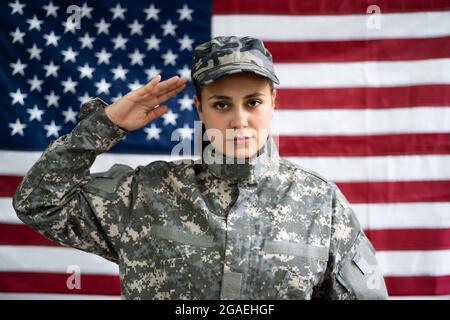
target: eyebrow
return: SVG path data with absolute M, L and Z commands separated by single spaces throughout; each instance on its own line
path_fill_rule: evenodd
M 214 99 L 221 100 L 232 100 L 232 98 L 228 96 L 220 95 L 214 95 L 210 97 L 209 96 L 208 100 Z M 245 96 L 244 99 L 255 97 L 262 96 L 266 95 L 261 92 L 256 92 Z

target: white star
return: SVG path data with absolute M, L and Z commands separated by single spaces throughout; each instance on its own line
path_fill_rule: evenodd
M 13 101 L 12 100 L 12 105 L 16 104 L 14 103 L 19 103 L 20 105 L 24 105 L 24 100 L 27 96 L 27 94 L 23 93 L 21 93 L 20 89 L 16 89 L 18 90 L 14 93 L 13 92 L 9 93 L 10 97 L 12 97 Z
M 52 120 L 50 125 L 44 125 L 44 127 L 47 132 L 46 136 L 47 138 L 53 135 L 56 137 L 60 136 L 58 131 L 61 130 L 62 127 L 55 124 L 54 120 Z
M 133 91 L 143 86 L 138 80 L 135 80 L 134 83 L 128 85 L 128 88 L 132 91 Z
M 60 6 L 54 6 L 53 2 L 51 0 L 50 3 L 48 5 L 44 6 L 43 7 L 46 12 L 46 17 L 51 16 L 57 17 L 57 11 L 59 7 Z
M 23 9 L 25 6 L 25 4 L 22 4 L 17 0 L 13 3 L 10 3 L 8 4 L 12 9 L 11 15 L 18 13 L 20 15 L 24 14 L 23 13 Z
M 169 18 L 166 23 L 161 26 L 163 29 L 163 36 L 169 35 L 176 36 L 176 34 L 175 30 L 177 27 L 177 25 L 173 24 Z
M 36 58 L 38 60 L 39 60 L 41 59 L 40 55 L 43 50 L 38 48 L 37 48 L 36 44 L 33 44 L 33 47 L 26 50 L 29 52 L 30 56 L 30 60 L 33 60 L 31 59 Z
M 39 31 L 41 30 L 41 25 L 43 22 L 43 20 L 38 20 L 35 14 L 32 19 L 27 19 L 26 21 L 29 25 L 29 31 L 35 29 Z
M 183 98 L 177 100 L 178 102 L 181 106 L 181 111 L 185 110 L 192 111 L 193 109 L 193 99 L 189 98 L 190 97 L 186 94 L 184 94 Z
M 159 45 L 161 41 L 160 39 L 156 38 L 157 37 L 153 34 L 152 33 L 151 37 L 146 39 L 145 41 L 147 44 L 147 49 L 148 51 L 153 49 L 158 50 L 159 50 Z
M 54 31 L 53 31 L 49 34 L 45 34 L 44 37 L 46 40 L 46 46 L 53 45 L 56 47 L 58 46 L 58 42 L 61 37 L 55 35 Z
M 74 51 L 73 51 L 72 47 L 68 47 L 68 49 L 61 52 L 64 57 L 64 62 L 70 61 L 75 63 L 76 61 L 76 57 L 78 54 L 78 52 Z
M 44 111 L 39 109 L 38 109 L 37 105 L 34 105 L 33 109 L 27 109 L 27 114 L 28 112 L 30 116 L 29 119 L 30 122 L 35 119 L 39 121 L 40 123 L 42 120 L 42 116 L 44 113 Z
M 192 136 L 194 131 L 192 128 L 190 128 L 186 123 L 183 128 L 179 128 L 175 130 L 180 136 L 182 140 L 192 140 Z
M 63 114 L 65 118 L 64 123 L 66 123 L 71 122 L 76 123 L 76 121 L 77 113 L 73 111 L 72 107 L 70 105 L 68 109 L 66 110 L 68 111 L 63 111 L 62 114 Z
M 191 51 L 192 51 L 192 45 L 194 41 L 193 39 L 189 38 L 189 36 L 185 34 L 183 38 L 177 40 L 180 45 L 180 51 L 186 50 Z
M 101 51 L 102 52 L 99 52 L 95 53 L 95 57 L 96 56 L 98 60 L 97 63 L 99 64 L 106 63 L 104 64 L 109 64 L 109 59 L 111 58 L 112 54 L 108 53 L 103 47 Z
M 34 75 L 33 79 L 30 79 L 26 81 L 30 84 L 30 92 L 31 92 L 36 89 L 36 90 L 40 92 L 42 90 L 41 86 L 43 82 L 43 81 L 38 79 L 36 75 Z
M 71 77 L 69 76 L 66 81 L 63 81 L 61 82 L 64 88 L 63 91 L 63 93 L 70 92 L 74 94 L 76 93 L 75 88 L 76 87 L 78 83 L 77 81 L 73 81 Z
M 47 100 L 47 107 L 54 106 L 57 108 L 58 108 L 58 101 L 60 97 L 56 95 L 55 94 L 53 90 L 52 90 L 50 94 L 44 96 L 45 100 Z
M 88 47 L 90 49 L 94 48 L 93 47 L 93 43 L 95 40 L 95 38 L 94 37 L 90 37 L 89 33 L 86 32 L 84 36 L 77 39 L 81 42 L 81 48 Z
M 132 24 L 128 24 L 128 26 L 131 30 L 130 33 L 131 35 L 135 34 L 142 35 L 142 29 L 144 26 L 143 24 L 139 24 L 138 20 L 136 19 L 135 19 Z
M 170 108 L 169 111 L 162 115 L 163 119 L 164 117 L 164 121 L 163 123 L 164 125 L 171 124 L 175 126 L 176 126 L 176 119 L 178 118 L 178 114 L 175 113 L 174 114 Z
M 85 91 L 84 95 L 79 97 L 78 100 L 79 100 L 81 104 L 83 104 L 91 100 L 92 98 L 87 91 L 86 93 Z
M 181 21 L 185 19 L 189 21 L 192 21 L 192 13 L 195 11 L 191 9 L 185 4 L 184 6 L 183 4 L 183 8 L 175 10 L 179 13 L 179 20 Z
M 105 33 L 107 36 L 109 33 L 109 28 L 111 24 L 107 23 L 106 22 L 103 17 L 99 22 L 95 24 L 95 25 L 97 29 L 97 34 Z
M 125 19 L 124 13 L 128 10 L 126 8 L 122 8 L 119 3 L 117 3 L 115 8 L 111 8 L 110 10 L 113 14 L 113 15 L 112 19 L 115 20 L 117 18 L 119 18 L 123 20 Z
M 156 127 L 154 123 L 152 123 L 150 127 L 151 128 L 144 128 L 144 130 L 147 134 L 147 135 L 146 139 L 149 140 L 153 139 L 158 140 L 160 139 L 160 134 L 162 130 L 162 129 Z
M 111 69 L 111 71 L 114 75 L 114 80 L 120 79 L 122 80 L 126 80 L 126 74 L 128 71 L 128 69 L 124 69 L 120 63 L 119 66 L 116 68 Z
M 115 39 L 114 37 L 111 41 L 114 43 L 114 50 L 120 49 L 125 50 L 126 50 L 126 44 L 128 41 L 128 39 L 121 36 L 120 32 Z
M 131 60 L 131 65 L 136 65 L 134 64 L 143 65 L 143 59 L 145 58 L 145 54 L 141 54 L 139 50 L 138 49 L 134 49 L 136 50 L 131 54 L 128 55 L 128 56 Z
M 164 65 L 170 65 L 168 64 L 175 65 L 176 65 L 176 60 L 178 56 L 178 55 L 173 53 L 171 49 L 170 49 L 164 54 L 162 54 L 162 57 L 164 61 Z
M 52 76 L 57 77 L 57 71 L 58 71 L 60 67 L 54 64 L 53 61 L 50 61 L 50 64 L 46 65 L 45 64 L 43 68 L 46 70 L 46 73 L 45 77 L 49 77 L 50 75 L 54 75 Z
M 95 85 L 97 88 L 97 94 L 103 93 L 108 94 L 109 94 L 109 89 L 111 85 L 110 83 L 106 82 L 104 78 L 102 78 L 100 82 L 96 82 Z
M 160 11 L 160 9 L 156 9 L 152 3 L 149 8 L 148 8 L 143 11 L 147 14 L 146 19 L 147 20 L 154 19 L 156 22 L 159 19 L 158 14 Z
M 155 65 L 151 65 L 151 67 L 150 68 L 145 70 L 145 74 L 146 73 L 149 80 L 154 78 L 157 75 L 161 73 L 161 71 L 160 69 L 156 69 Z
M 12 43 L 15 43 L 17 41 L 22 44 L 23 44 L 23 38 L 25 35 L 25 33 L 20 31 L 20 30 L 17 26 L 16 29 L 14 32 L 10 32 L 10 34 L 13 38 L 13 39 Z
M 63 25 L 65 29 L 64 28 L 64 33 L 70 32 L 74 34 L 75 34 L 77 28 L 78 30 L 79 28 L 79 24 L 75 21 L 77 20 L 73 19 L 68 18 L 62 22 L 62 26 Z
M 9 64 L 12 69 L 13 69 L 12 74 L 12 75 L 16 75 L 14 74 L 18 73 L 22 75 L 26 74 L 24 72 L 24 71 L 27 65 L 28 64 L 23 64 L 19 58 L 16 63 L 11 63 Z
M 78 69 L 80 72 L 80 79 L 84 77 L 86 77 L 90 79 L 92 78 L 92 73 L 96 70 L 93 68 L 89 67 L 88 63 L 85 63 L 83 67 L 78 67 Z
M 88 7 L 86 3 L 86 1 L 80 9 L 81 13 L 81 17 L 85 17 L 85 16 L 89 18 L 90 20 L 92 17 L 91 13 L 93 9 L 92 7 Z
M 184 65 L 182 69 L 178 69 L 179 76 L 185 78 L 189 80 L 191 80 L 191 71 L 187 65 Z
M 12 129 L 11 133 L 11 137 L 12 136 L 16 134 L 20 134 L 19 135 L 23 136 L 24 134 L 23 130 L 25 129 L 27 125 L 20 122 L 19 118 L 17 118 L 15 123 L 9 123 L 8 126 Z

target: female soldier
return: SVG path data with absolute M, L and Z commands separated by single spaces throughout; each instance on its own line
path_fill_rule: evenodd
M 272 85 L 279 82 L 274 72 L 271 55 L 260 40 L 248 37 L 218 37 L 195 48 L 191 73 L 196 89 L 195 102 L 199 116 L 213 145 L 212 152 L 205 152 L 203 161 L 192 161 L 181 163 L 158 161 L 134 169 L 117 163 L 108 172 L 89 174 L 89 169 L 97 156 L 109 149 L 128 132 L 142 127 L 168 110 L 166 106 L 153 108 L 184 89 L 186 79 L 176 77 L 160 82 L 160 76 L 108 106 L 98 98 L 83 105 L 80 114 L 80 121 L 72 132 L 53 141 L 25 177 L 15 194 L 13 205 L 20 219 L 47 237 L 59 243 L 103 256 L 119 264 L 122 297 L 128 299 L 359 299 L 386 298 L 386 288 L 375 257 L 373 248 L 361 229 L 353 211 L 335 184 L 308 170 L 279 157 L 274 143 L 268 132 L 275 104 L 276 92 Z

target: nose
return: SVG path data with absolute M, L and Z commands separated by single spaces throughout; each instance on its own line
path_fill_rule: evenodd
M 239 107 L 234 108 L 230 125 L 233 129 L 245 128 L 248 127 L 248 114 L 246 110 L 241 106 Z

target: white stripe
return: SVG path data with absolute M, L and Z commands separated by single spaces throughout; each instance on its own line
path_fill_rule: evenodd
M 212 15 L 212 36 L 222 36 L 251 36 L 265 40 L 278 41 L 331 40 L 348 40 L 394 38 L 419 38 L 445 36 L 450 34 L 449 24 L 450 18 L 450 11 L 440 11 L 442 12 L 383 13 L 379 16 L 381 24 L 379 29 L 366 27 L 374 19 L 373 15 L 302 16 L 282 15 Z
M 450 179 L 450 155 L 412 155 L 410 156 L 384 156 L 362 157 L 286 157 L 286 159 L 300 166 L 311 170 L 318 173 L 331 181 L 340 182 L 359 182 L 394 181 L 425 180 L 445 180 Z
M 275 110 L 272 122 L 272 132 L 276 135 L 286 136 L 305 135 L 358 135 L 381 134 L 414 133 L 450 133 L 450 107 L 418 107 L 416 108 L 368 109 L 356 110 L 352 109 L 314 110 Z
M 69 294 L 62 294 L 40 293 L 0 293 L 0 300 L 121 300 L 120 296 L 114 295 L 109 296 L 107 295 L 91 295 Z
M 285 88 L 319 88 L 383 86 L 401 86 L 423 84 L 439 84 L 450 83 L 450 59 L 429 59 L 427 60 L 393 61 L 372 62 L 374 61 L 354 62 L 326 63 L 283 63 L 275 64 L 275 72 L 280 81 L 280 87 Z
M 22 222 L 17 216 L 13 208 L 12 203 L 12 198 L 8 197 L 0 197 L 0 223 L 15 224 L 23 224 Z
M 450 203 L 446 202 L 429 202 L 425 203 L 398 203 L 376 204 L 351 204 L 363 229 L 391 229 L 414 228 L 450 228 Z
M 91 254 L 68 248 L 60 248 L 29 246 L 0 246 L 0 271 L 53 272 L 66 273 L 69 266 L 80 266 L 81 273 L 118 275 L 118 266 L 98 256 Z M 385 276 L 392 276 L 429 275 L 433 276 L 446 275 L 450 274 L 450 250 L 439 250 L 435 251 L 377 251 L 377 258 Z
M 415 203 L 393 203 L 359 204 L 351 204 L 354 210 L 363 229 L 391 229 L 414 228 L 450 228 L 450 203 L 446 202 L 426 202 L 422 203 L 419 202 Z M 11 204 L 11 198 L 0 198 L 0 223 L 17 224 L 24 224 L 18 218 Z
M 428 251 L 377 251 L 376 256 L 382 270 L 384 276 L 439 276 L 450 275 L 450 250 L 432 250 Z
M 364 181 L 362 182 L 381 181 L 435 180 L 450 179 L 450 155 L 410 155 L 406 156 L 384 156 L 362 157 L 283 157 L 300 166 L 316 172 L 328 179 L 341 182 Z M 105 153 L 98 157 L 91 168 L 91 172 L 99 172 L 108 170 L 115 163 L 120 163 L 136 167 L 136 165 L 146 165 L 156 160 L 169 160 L 171 156 L 134 154 L 119 154 Z M 25 175 L 33 163 L 39 156 L 40 152 L 32 153 L 13 151 L 0 151 L 0 161 L 7 158 L 9 166 L 0 168 L 0 174 L 11 175 Z
M 69 267 L 74 266 L 80 268 L 81 274 L 85 273 L 90 274 L 101 274 L 118 275 L 118 266 L 115 264 L 99 256 L 70 248 L 32 246 L 6 246 L 0 246 L 0 271 L 46 272 L 71 273 Z

